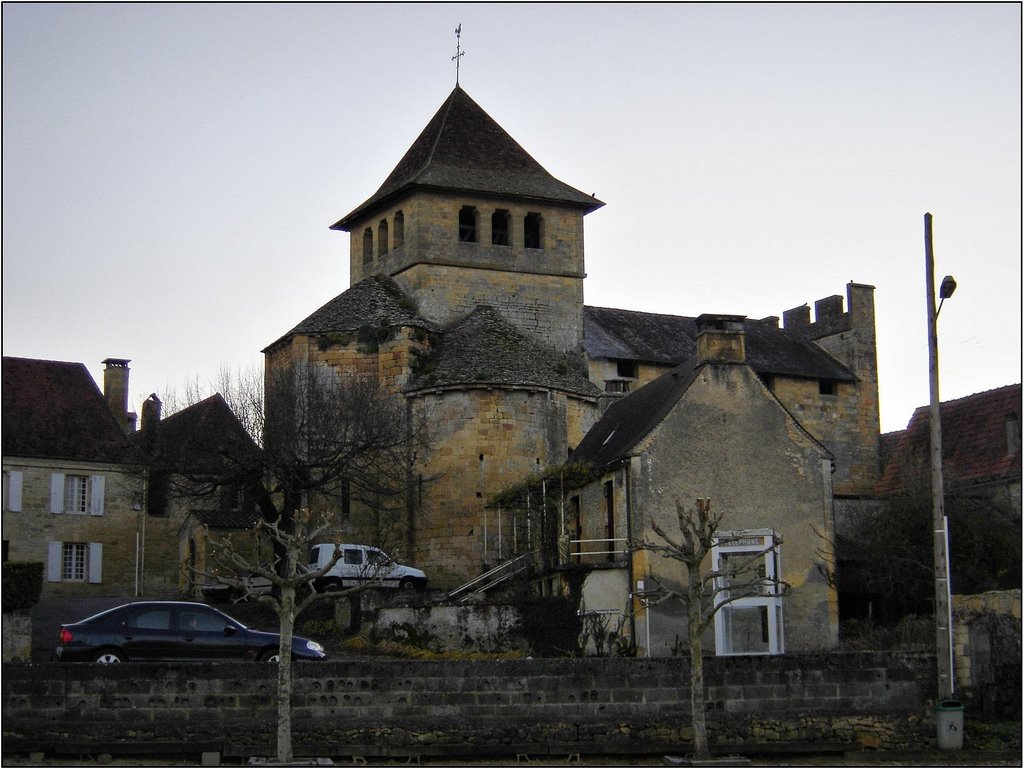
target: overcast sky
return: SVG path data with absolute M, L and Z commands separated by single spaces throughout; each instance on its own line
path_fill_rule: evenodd
M 838 293 L 851 281 L 875 285 L 882 429 L 903 429 L 915 407 L 928 403 L 923 214 L 933 213 L 937 278 L 951 272 L 960 286 L 939 321 L 942 398 L 946 400 L 1021 381 L 1021 4 L 709 5 L 491 5 L 3 4 L 3 354 L 84 362 L 100 383 L 104 357 L 131 358 L 131 401 L 135 409 L 148 394 L 261 363 L 261 350 L 348 286 L 348 235 L 327 229 L 376 190 L 454 86 L 455 26 L 462 24 L 461 86 L 553 175 L 608 204 L 586 218 L 586 301 L 592 305 L 687 315 L 715 312 L 764 317 Z

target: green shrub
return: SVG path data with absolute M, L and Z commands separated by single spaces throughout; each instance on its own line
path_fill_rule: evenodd
M 44 564 L 40 562 L 3 562 L 2 569 L 2 607 L 3 612 L 18 611 L 27 611 L 38 602 L 42 589 Z

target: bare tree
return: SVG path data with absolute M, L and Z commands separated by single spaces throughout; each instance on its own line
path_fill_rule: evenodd
M 759 568 L 765 556 L 781 545 L 781 539 L 773 537 L 770 543 L 761 549 L 748 550 L 739 557 L 724 559 L 717 570 L 711 570 L 705 562 L 715 547 L 738 542 L 746 537 L 742 533 L 722 533 L 721 526 L 725 513 L 711 513 L 711 499 L 696 499 L 696 509 L 687 510 L 677 499 L 676 506 L 679 535 L 669 534 L 655 521 L 650 525 L 660 542 L 641 542 L 637 548 L 659 553 L 682 564 L 686 582 L 680 591 L 666 586 L 665 581 L 652 574 L 660 593 L 651 606 L 675 598 L 686 607 L 688 641 L 691 664 L 690 686 L 693 733 L 693 753 L 696 760 L 709 757 L 706 722 L 703 665 L 704 634 L 718 612 L 728 605 L 741 599 L 758 595 L 783 593 L 788 587 L 782 582 L 768 576 Z
M 291 640 L 295 619 L 311 602 L 326 597 L 316 591 L 313 581 L 327 572 L 337 558 L 318 571 L 306 572 L 303 561 L 315 540 L 359 512 L 379 545 L 399 528 L 410 497 L 413 461 L 425 456 L 430 444 L 425 418 L 415 416 L 402 396 L 387 389 L 372 375 L 340 374 L 328 366 L 297 364 L 269 372 L 262 380 L 251 375 L 222 379 L 227 391 L 223 398 L 232 408 L 235 429 L 190 437 L 188 444 L 160 454 L 173 461 L 162 475 L 174 477 L 175 492 L 190 497 L 219 498 L 224 488 L 239 489 L 259 510 L 255 533 L 268 539 L 274 551 L 268 564 L 239 551 L 228 539 L 213 544 L 220 547 L 219 562 L 241 586 L 251 574 L 266 578 L 274 585 L 273 594 L 258 599 L 272 606 L 280 619 L 280 664 L 278 682 L 278 760 L 290 761 Z M 225 436 L 247 434 L 251 441 L 230 440 Z M 331 592 L 335 600 L 356 591 Z M 297 599 L 297 590 L 309 586 L 302 599 Z

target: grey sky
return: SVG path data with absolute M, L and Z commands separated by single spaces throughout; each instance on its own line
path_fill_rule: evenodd
M 848 280 L 876 285 L 882 428 L 899 430 L 928 398 L 923 263 L 923 213 L 934 214 L 937 275 L 955 274 L 960 289 L 943 309 L 940 327 L 942 398 L 949 399 L 1021 381 L 1021 8 L 1020 4 L 790 5 L 88 5 L 4 4 L 3 18 L 3 354 L 84 362 L 99 380 L 103 357 L 131 358 L 133 407 L 150 393 L 260 362 L 259 351 L 348 285 L 347 236 L 327 227 L 374 192 L 454 86 L 455 26 L 463 24 L 461 86 L 555 176 L 608 203 L 586 219 L 587 304 L 679 314 L 722 312 L 762 317 L 844 291 Z

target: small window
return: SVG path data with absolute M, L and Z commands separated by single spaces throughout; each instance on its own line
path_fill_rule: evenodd
M 64 481 L 64 508 L 63 512 L 71 514 L 86 514 L 88 510 L 88 476 L 66 475 Z
M 397 211 L 394 217 L 393 247 L 396 249 L 402 246 L 404 242 L 404 215 L 402 211 Z
M 763 373 L 759 375 L 761 380 L 769 391 L 775 392 L 776 386 L 776 380 L 775 376 L 767 373 Z
M 837 393 L 837 384 L 835 380 L 825 379 L 819 379 L 819 393 L 822 395 L 826 395 L 835 396 Z
M 475 207 L 471 206 L 463 206 L 459 212 L 459 238 L 460 242 L 477 242 L 477 212 Z
M 378 226 L 378 256 L 384 256 L 388 251 L 388 224 L 387 220 L 381 220 Z
M 363 265 L 368 264 L 372 261 L 373 255 L 373 233 L 371 228 L 366 228 L 363 237 Z
M 86 567 L 87 561 L 88 548 L 86 543 L 63 543 L 61 577 L 61 581 L 85 582 L 87 571 Z
M 491 221 L 491 239 L 492 245 L 505 246 L 510 246 L 510 223 L 511 217 L 508 211 L 503 209 L 498 209 L 492 214 Z
M 637 362 L 630 360 L 617 360 L 617 376 L 625 378 L 637 378 Z
M 540 214 L 536 213 L 528 213 L 524 220 L 524 244 L 526 248 L 539 249 L 543 249 L 543 220 Z
M 361 549 L 344 549 L 344 563 L 350 565 L 361 565 L 363 561 Z

